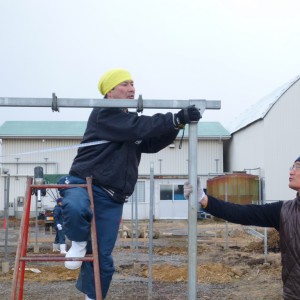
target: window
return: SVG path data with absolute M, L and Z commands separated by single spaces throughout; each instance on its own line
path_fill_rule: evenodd
M 128 202 L 132 202 L 133 197 L 135 197 L 135 194 L 134 194 L 136 191 L 137 202 L 145 202 L 145 182 L 143 181 L 138 181 L 135 187 L 135 192 L 128 198 Z M 135 198 L 134 201 L 136 201 Z
M 163 184 L 161 185 L 160 186 L 160 200 L 170 200 L 174 201 L 181 200 L 187 200 L 184 198 L 183 189 L 183 185 L 171 184 Z
M 160 200 L 173 200 L 173 186 L 171 185 L 160 185 Z
M 19 207 L 23 207 L 24 205 L 23 206 L 24 202 L 24 197 L 20 196 L 18 196 L 17 199 L 17 206 Z
M 183 185 L 174 185 L 174 200 L 187 200 L 184 197 L 183 189 Z

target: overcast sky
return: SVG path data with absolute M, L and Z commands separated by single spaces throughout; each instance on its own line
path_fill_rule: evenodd
M 296 0 L 129 0 L 0 0 L 0 97 L 37 97 L 50 98 L 54 91 L 58 97 L 69 98 L 97 98 L 101 97 L 97 89 L 98 80 L 103 73 L 111 68 L 121 67 L 129 70 L 134 78 L 136 89 L 136 97 L 140 94 L 146 99 L 194 99 L 221 100 L 222 110 L 205 110 L 202 121 L 219 121 L 224 125 L 254 103 L 285 83 L 300 74 L 300 20 L 299 15 L 300 1 Z M 61 113 L 53 113 L 50 108 L 8 108 L 0 107 L 0 125 L 9 120 L 86 120 L 90 109 L 61 109 Z

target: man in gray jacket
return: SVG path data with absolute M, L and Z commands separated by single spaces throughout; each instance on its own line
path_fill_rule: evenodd
M 300 299 L 300 240 L 299 236 L 300 230 L 300 157 L 298 157 L 290 169 L 289 176 L 289 187 L 297 192 L 295 200 L 280 201 L 269 204 L 261 205 L 240 205 L 226 202 L 205 194 L 199 181 L 197 191 L 198 200 L 204 210 L 213 215 L 233 223 L 265 227 L 272 227 L 279 231 L 280 239 L 280 246 L 282 262 L 283 295 L 285 300 Z M 188 182 L 184 184 L 184 195 L 188 198 L 193 188 Z

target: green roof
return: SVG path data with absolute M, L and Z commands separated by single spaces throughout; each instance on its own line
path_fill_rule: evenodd
M 86 121 L 6 121 L 0 128 L 0 138 L 11 137 L 9 138 L 16 137 L 66 137 L 70 138 L 71 137 L 77 138 L 83 136 L 86 126 Z
M 201 122 L 201 120 L 198 124 L 197 131 L 197 136 L 200 138 L 216 138 L 229 139 L 231 136 L 228 130 L 227 130 L 218 122 Z M 184 137 L 188 137 L 189 129 L 187 124 L 184 133 Z M 181 131 L 178 135 L 178 136 L 182 136 L 182 132 Z
M 6 121 L 0 128 L 0 138 L 5 138 L 28 137 L 35 138 L 33 137 L 74 138 L 78 138 L 83 136 L 86 127 L 87 121 Z M 198 138 L 213 138 L 230 139 L 230 133 L 218 122 L 201 122 L 201 120 L 198 124 Z M 185 127 L 184 137 L 188 137 L 188 126 Z M 182 137 L 182 132 L 178 133 L 178 137 Z

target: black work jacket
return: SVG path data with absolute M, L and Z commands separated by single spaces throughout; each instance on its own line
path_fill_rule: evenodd
M 236 224 L 249 225 L 264 227 L 273 227 L 277 230 L 279 230 L 280 224 L 280 214 L 283 201 L 280 201 L 268 204 L 260 205 L 256 205 L 250 204 L 246 205 L 242 205 L 226 202 L 215 198 L 211 196 L 208 196 L 208 204 L 205 211 L 215 216 Z
M 156 114 L 152 116 L 147 116 L 143 115 L 139 116 L 135 113 L 126 112 L 122 109 L 118 108 L 94 108 L 91 112 L 83 138 L 82 143 L 87 143 L 99 141 L 108 141 L 110 142 L 97 145 L 79 148 L 77 155 L 74 160 L 70 170 L 70 174 L 84 179 L 92 175 L 93 180 L 93 184 L 109 189 L 121 195 L 130 196 L 133 192 L 138 176 L 138 168 L 142 153 L 156 153 L 173 142 L 179 131 L 174 126 L 172 113 L 160 114 Z
M 57 226 L 57 224 L 61 224 L 62 226 L 63 222 L 63 213 L 62 208 L 61 206 L 57 204 L 54 208 L 53 213 L 54 221 L 54 225 Z

